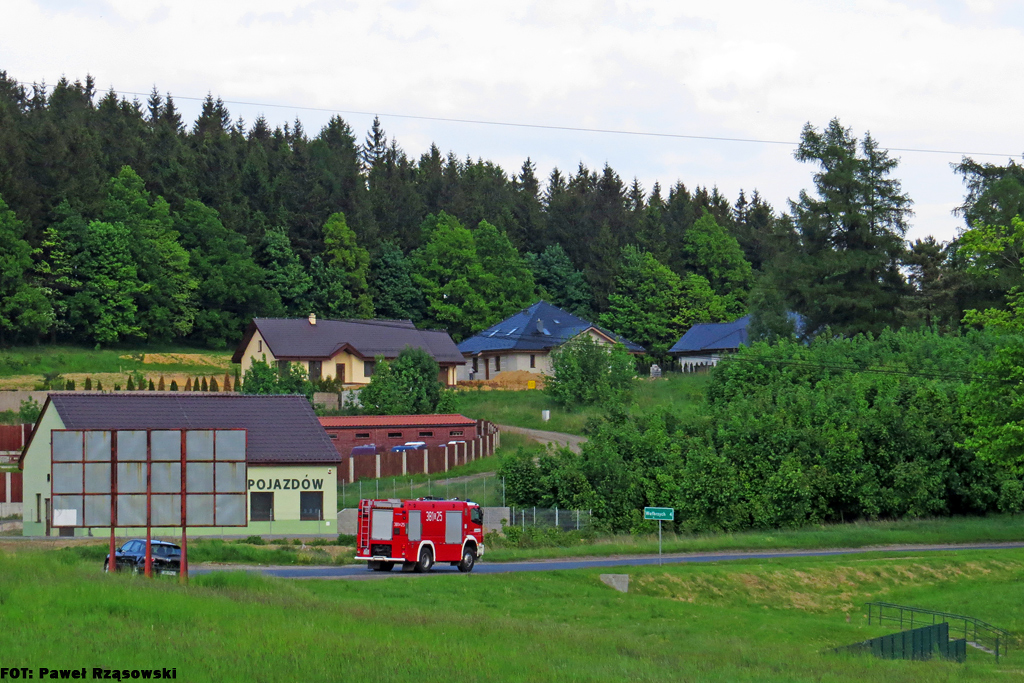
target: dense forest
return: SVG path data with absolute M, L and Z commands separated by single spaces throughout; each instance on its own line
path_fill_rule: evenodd
M 752 310 L 758 336 L 813 336 L 826 328 L 843 335 L 905 327 L 960 328 L 966 310 L 1004 307 L 1006 294 L 1022 280 L 1015 237 L 993 251 L 961 248 L 981 226 L 1010 226 L 1024 204 L 1024 171 L 1012 161 L 1006 166 L 980 165 L 967 158 L 955 166 L 968 190 L 960 212 L 970 230 L 952 244 L 904 240 L 912 205 L 895 176 L 898 164 L 869 134 L 858 140 L 838 121 L 804 128 L 796 158 L 815 167 L 814 187 L 800 192 L 783 211 L 766 203 L 755 190 L 728 200 L 712 185 L 641 186 L 610 168 L 558 170 L 541 179 L 529 157 L 514 174 L 490 162 L 437 149 L 411 159 L 377 121 L 362 139 L 338 116 L 311 137 L 299 121 L 273 128 L 263 116 L 250 123 L 232 117 L 222 101 L 208 95 L 197 120 L 186 126 L 172 98 L 154 90 L 145 103 L 97 93 L 91 80 L 27 87 L 0 70 L 0 344 L 60 341 L 94 344 L 183 342 L 220 348 L 233 344 L 252 316 L 396 317 L 447 329 L 460 340 L 542 297 L 621 333 L 659 355 L 695 322 L 731 320 Z M 805 324 L 794 331 L 790 311 L 800 313 Z

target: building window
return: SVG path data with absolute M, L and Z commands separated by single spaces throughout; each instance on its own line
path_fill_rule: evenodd
M 273 521 L 274 517 L 274 494 L 271 492 L 252 492 L 250 495 L 250 521 Z
M 389 438 L 402 438 L 402 432 L 389 432 L 388 435 Z
M 263 350 L 263 344 L 262 340 L 258 340 L 258 352 L 262 352 Z
M 431 437 L 434 435 L 433 431 L 421 431 L 417 434 L 421 437 Z
M 463 436 L 464 432 L 463 430 L 451 430 L 450 432 L 450 436 Z
M 344 384 L 346 381 L 345 363 L 336 363 L 336 378 L 339 384 Z
M 309 361 L 309 377 L 310 381 L 319 381 L 322 377 L 322 361 Z
M 338 437 L 339 436 L 335 433 L 329 433 L 329 437 L 332 439 L 337 439 Z
M 279 373 L 282 377 L 288 373 L 288 369 L 289 361 L 278 361 L 277 364 Z
M 304 491 L 300 493 L 300 520 L 314 521 L 323 519 L 323 492 L 310 492 Z
M 496 355 L 495 360 L 495 371 L 496 373 L 501 372 L 501 357 Z
M 374 372 L 375 365 L 375 361 L 364 361 L 364 376 L 368 378 L 372 376 Z
M 530 354 L 530 368 L 534 368 L 536 367 L 535 362 L 536 358 L 534 354 Z
M 370 433 L 356 433 L 355 437 L 358 439 L 365 439 L 370 438 Z
M 472 361 L 472 370 L 475 374 L 479 371 L 478 366 L 478 358 L 474 357 Z

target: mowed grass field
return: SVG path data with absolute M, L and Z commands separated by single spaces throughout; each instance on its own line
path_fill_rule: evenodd
M 566 409 L 559 406 L 541 390 L 489 390 L 469 389 L 457 393 L 459 411 L 469 417 L 488 420 L 501 424 L 581 435 L 588 419 L 600 417 L 604 414 L 605 406 L 592 406 Z M 704 390 L 709 378 L 704 374 L 688 374 L 672 373 L 660 380 L 640 379 L 635 381 L 632 401 L 640 411 L 647 411 L 657 408 L 667 408 L 683 420 L 690 418 L 699 404 L 704 401 Z M 551 410 L 550 420 L 546 423 L 540 418 L 543 410 Z
M 179 681 L 489 680 L 493 681 L 1011 681 L 1024 674 L 1024 652 L 1018 639 L 1001 661 L 969 647 L 967 663 L 891 661 L 830 653 L 832 648 L 897 630 L 891 626 L 868 626 L 861 603 L 880 600 L 972 615 L 1015 632 L 1023 631 L 1024 550 L 1000 550 L 906 555 L 898 557 L 814 558 L 622 569 L 631 575 L 630 592 L 623 595 L 601 584 L 596 570 L 496 575 L 393 575 L 366 581 L 287 581 L 240 573 L 217 573 L 196 578 L 185 588 L 174 581 L 103 575 L 97 566 L 54 551 L 0 555 L 0 648 L 7 666 L 142 668 L 175 667 Z
M 171 378 L 181 379 L 198 376 L 215 377 L 221 382 L 225 372 L 230 372 L 233 382 L 234 378 L 230 360 L 233 350 L 215 351 L 185 347 L 167 346 L 99 350 L 65 345 L 14 347 L 0 350 L 0 389 L 34 389 L 47 373 L 57 373 L 66 379 L 75 379 L 78 389 L 82 389 L 85 377 L 102 380 L 105 388 L 112 389 L 115 382 L 125 388 L 128 375 L 136 370 L 157 382 L 160 375 L 164 375 L 168 384 Z

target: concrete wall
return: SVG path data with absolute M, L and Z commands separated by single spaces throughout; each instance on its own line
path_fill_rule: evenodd
M 9 390 L 0 391 L 0 411 L 19 411 L 22 401 L 32 398 L 42 406 L 46 399 L 47 395 L 46 391 Z

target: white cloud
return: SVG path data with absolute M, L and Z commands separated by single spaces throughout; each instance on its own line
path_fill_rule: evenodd
M 172 2 L 96 1 L 75 4 L 15 0 L 4 4 L 5 23 L 15 27 L 0 46 L 0 67 L 28 82 L 94 74 L 100 87 L 146 93 L 153 85 L 180 96 L 214 94 L 230 100 L 377 112 L 691 134 L 795 140 L 806 120 L 820 126 L 837 115 L 859 135 L 869 129 L 883 146 L 1022 153 L 1024 141 L 1016 121 L 1024 95 L 1016 86 L 1023 27 L 1014 3 L 1000 1 L 860 0 L 832 3 L 791 0 L 702 3 L 647 1 L 474 3 L 451 0 L 360 2 L 252 0 L 244 4 L 188 0 Z M 514 171 L 528 155 L 541 162 L 541 170 L 610 163 L 626 180 L 636 175 L 648 189 L 655 182 L 718 185 L 728 196 L 757 187 L 778 208 L 808 185 L 811 170 L 793 161 L 789 150 L 766 146 L 518 129 L 391 118 L 384 124 L 412 154 L 420 154 L 433 139 L 445 151 L 491 159 Z M 958 221 L 947 210 L 962 199 L 962 186 L 947 165 L 958 157 L 904 153 L 899 175 L 918 206 L 912 236 L 953 237 Z M 275 124 L 300 117 L 313 132 L 329 113 L 231 105 L 232 112 L 251 120 L 262 111 Z M 371 117 L 347 116 L 360 136 Z M 189 115 L 196 105 L 179 99 Z

